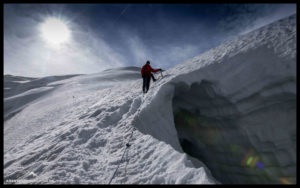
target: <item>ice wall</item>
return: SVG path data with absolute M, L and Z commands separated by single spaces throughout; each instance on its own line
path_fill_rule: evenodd
M 296 182 L 296 96 L 292 93 L 284 92 L 267 96 L 262 96 L 262 91 L 251 96 L 250 98 L 242 99 L 234 103 L 227 97 L 215 92 L 212 83 L 203 81 L 200 83 L 195 83 L 187 90 L 182 89 L 184 84 L 177 87 L 178 91 L 173 99 L 174 113 L 174 120 L 182 148 L 187 153 L 205 163 L 211 171 L 213 176 L 223 183 L 263 183 L 270 184 L 282 183 L 282 179 L 286 179 L 290 182 Z M 271 90 L 290 84 L 290 80 L 280 85 L 268 88 Z M 247 110 L 243 110 L 243 106 L 247 106 Z
M 254 46 L 246 51 L 224 58 L 217 64 L 213 64 L 194 72 L 188 76 L 195 79 L 179 78 L 175 85 L 175 93 L 173 99 L 174 120 L 180 142 L 184 151 L 204 162 L 211 171 L 214 177 L 224 183 L 273 183 L 296 182 L 296 60 L 294 56 L 281 56 L 270 43 Z M 285 44 L 283 34 L 278 34 L 276 39 Z
M 153 88 L 154 97 L 146 101 L 145 107 L 136 121 L 136 125 L 141 131 L 169 144 L 179 151 L 187 153 L 203 162 L 211 172 L 213 177 L 222 183 L 281 184 L 296 183 L 296 36 L 295 15 L 261 28 L 218 47 L 175 67 L 167 72 L 170 75 L 177 74 L 159 88 Z

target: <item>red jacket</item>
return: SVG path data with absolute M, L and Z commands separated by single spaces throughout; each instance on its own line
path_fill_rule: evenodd
M 161 69 L 153 69 L 149 64 L 145 64 L 141 69 L 141 74 L 142 76 L 146 75 L 151 76 L 151 72 L 157 72 Z

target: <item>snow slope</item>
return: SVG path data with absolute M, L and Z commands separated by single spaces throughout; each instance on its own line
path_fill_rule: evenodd
M 296 183 L 296 14 L 278 21 L 235 39 L 205 53 L 186 61 L 164 72 L 164 77 L 151 85 L 150 91 L 143 97 L 139 69 L 133 67 L 107 70 L 97 74 L 82 75 L 50 83 L 47 87 L 57 86 L 56 89 L 32 101 L 19 112 L 4 123 L 4 183 L 106 184 L 110 182 L 114 184 L 199 184 L 230 183 Z M 128 141 L 131 146 L 125 150 Z M 24 97 L 28 92 L 16 97 Z
M 31 102 L 46 94 L 56 88 L 60 84 L 51 84 L 54 82 L 65 79 L 73 77 L 78 75 L 53 76 L 41 78 L 33 78 L 16 76 L 8 75 L 4 75 L 4 121 L 12 117 L 26 107 Z

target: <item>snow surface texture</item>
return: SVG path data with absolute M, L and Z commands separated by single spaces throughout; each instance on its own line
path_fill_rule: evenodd
M 55 76 L 46 77 L 42 78 L 28 78 L 16 76 L 8 75 L 4 75 L 4 85 L 6 89 L 4 89 L 4 122 L 19 112 L 24 108 L 31 102 L 42 96 L 50 91 L 60 84 L 50 84 L 56 81 L 76 76 L 78 75 Z M 47 85 L 51 85 L 50 87 Z
M 120 163 L 117 173 L 110 183 L 117 184 L 198 184 L 231 183 L 296 183 L 296 14 L 235 39 L 164 72 L 164 78 L 152 83 L 149 92 L 143 97 L 139 70 L 133 67 L 108 70 L 98 74 L 78 76 L 51 83 L 43 87 L 59 86 L 49 92 L 46 88 L 40 90 L 47 93 L 32 102 L 4 123 L 4 181 L 11 184 L 12 180 L 19 180 L 12 183 L 99 184 L 107 184 Z M 25 93 L 16 93 L 17 97 L 23 97 L 36 92 L 36 90 Z M 127 141 L 131 145 L 124 153 Z M 119 161 L 124 154 L 124 159 Z

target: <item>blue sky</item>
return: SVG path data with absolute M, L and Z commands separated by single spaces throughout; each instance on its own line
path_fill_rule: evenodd
M 129 66 L 141 66 L 149 59 L 153 67 L 167 69 L 219 45 L 223 42 L 277 20 L 296 13 L 296 4 L 4 4 L 4 74 L 39 77 L 54 75 L 77 74 L 85 74 L 96 73 L 109 68 Z M 48 18 L 56 18 L 65 23 L 70 31 L 70 39 L 57 47 L 50 46 L 43 38 L 40 27 Z

